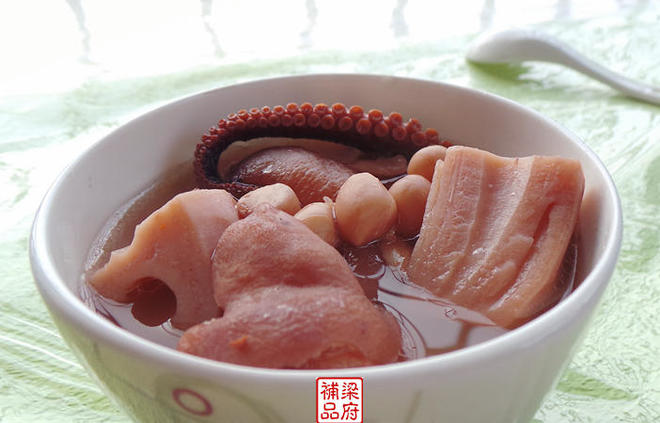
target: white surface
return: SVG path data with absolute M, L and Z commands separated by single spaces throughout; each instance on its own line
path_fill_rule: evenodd
M 78 85 L 89 78 L 105 80 L 161 75 L 203 64 L 230 64 L 276 58 L 295 58 L 305 52 L 385 50 L 395 46 L 438 40 L 479 32 L 490 28 L 532 24 L 554 20 L 575 19 L 621 13 L 644 7 L 647 0 L 630 1 L 612 0 L 533 0 L 521 5 L 518 1 L 464 0 L 457 4 L 449 2 L 420 0 L 332 0 L 288 0 L 284 2 L 253 0 L 249 2 L 218 0 L 183 1 L 133 0 L 98 1 L 90 0 L 45 1 L 41 0 L 6 0 L 0 2 L 0 51 L 2 55 L 0 70 L 0 94 L 59 92 Z
M 132 392 L 141 392 L 141 408 L 174 409 L 169 386 L 183 386 L 204 394 L 224 418 L 251 421 L 309 422 L 314 413 L 314 381 L 316 376 L 363 376 L 365 381 L 365 405 L 370 422 L 418 421 L 503 422 L 529 421 L 570 355 L 611 275 L 621 243 L 621 211 L 615 187 L 600 160 L 582 143 L 556 124 L 512 102 L 476 91 L 433 82 L 389 77 L 350 75 L 314 75 L 261 81 L 232 86 L 197 95 L 160 108 L 125 125 L 97 143 L 61 175 L 47 195 L 36 218 L 31 239 L 32 268 L 40 290 L 64 336 L 85 364 L 90 367 L 134 417 L 138 418 Z M 341 102 L 401 112 L 406 117 L 414 116 L 454 142 L 487 149 L 501 155 L 556 154 L 580 159 L 586 178 L 585 206 L 581 213 L 582 250 L 588 252 L 580 257 L 580 273 L 587 276 L 567 299 L 537 319 L 498 338 L 460 351 L 414 361 L 383 366 L 335 371 L 266 370 L 213 362 L 180 353 L 141 339 L 117 327 L 87 309 L 74 294 L 89 245 L 109 214 L 169 167 L 191 157 L 198 136 L 221 116 L 239 109 L 263 105 L 285 104 L 290 101 Z

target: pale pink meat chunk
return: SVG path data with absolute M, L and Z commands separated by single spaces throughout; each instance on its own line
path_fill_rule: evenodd
M 196 355 L 226 362 L 260 367 L 279 368 L 340 368 L 384 364 L 396 360 L 400 346 L 398 326 L 391 314 L 374 305 L 363 295 L 355 295 L 350 291 L 331 286 L 298 287 L 283 285 L 276 285 L 251 291 L 230 302 L 223 317 L 203 323 L 187 330 L 179 342 L 178 349 Z
M 233 225 L 224 232 L 215 250 L 212 267 L 215 298 L 218 305 L 223 308 L 236 297 L 255 289 L 276 284 L 308 287 L 312 285 L 323 286 L 334 286 L 363 296 L 362 289 L 346 262 L 335 248 L 324 242 L 301 222 L 288 214 L 264 204 L 259 206 L 252 214 Z
M 414 282 L 460 305 L 476 309 L 504 327 L 514 327 L 533 317 L 559 299 L 561 291 L 555 287 L 556 276 L 575 228 L 584 187 L 584 179 L 579 162 L 565 158 L 538 156 L 519 158 L 503 158 L 484 151 L 466 147 L 450 147 L 442 165 L 436 167 L 419 238 L 411 256 L 408 273 Z
M 142 281 L 149 279 L 159 279 L 172 290 L 176 298 L 176 311 L 171 320 L 173 326 L 184 329 L 218 315 L 218 307 L 214 300 L 211 276 L 211 255 L 221 235 L 230 224 L 238 220 L 234 198 L 224 190 L 194 190 L 176 196 L 137 226 L 132 243 L 128 246 L 113 252 L 107 264 L 92 275 L 90 283 L 101 295 L 119 302 L 132 302 L 132 296 Z
M 320 202 L 326 196 L 334 200 L 341 185 L 352 175 L 353 171 L 341 163 L 321 156 L 315 153 L 307 151 L 301 148 L 290 148 L 281 147 L 264 150 L 250 156 L 238 164 L 231 174 L 232 179 L 260 186 L 282 183 L 292 188 L 303 206 L 313 202 Z
M 223 316 L 190 328 L 183 335 L 178 346 L 179 350 L 207 358 L 239 364 L 275 368 L 329 368 L 371 365 L 389 363 L 397 360 L 401 344 L 400 330 L 392 315 L 369 301 L 344 259 L 335 249 L 322 240 L 297 219 L 268 205 L 263 205 L 249 216 L 228 228 L 220 239 L 214 254 L 213 267 L 215 295 L 217 303 L 224 308 Z

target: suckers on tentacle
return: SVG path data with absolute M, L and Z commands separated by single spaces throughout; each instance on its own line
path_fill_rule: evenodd
M 441 141 L 435 129 L 424 129 L 417 119 L 411 118 L 405 123 L 401 114 L 394 112 L 386 116 L 380 110 L 374 109 L 367 112 L 360 106 L 347 107 L 339 103 L 333 105 L 304 103 L 299 106 L 293 102 L 284 106 L 254 108 L 233 113 L 222 119 L 203 136 L 195 151 L 194 164 L 195 177 L 200 188 L 213 188 L 226 189 L 238 198 L 258 186 L 238 181 L 225 181 L 218 176 L 217 163 L 220 155 L 231 143 L 261 137 L 276 137 L 307 138 L 325 140 L 352 146 L 368 153 L 402 154 L 408 158 L 417 150 L 425 146 L 438 144 L 449 145 L 448 141 Z

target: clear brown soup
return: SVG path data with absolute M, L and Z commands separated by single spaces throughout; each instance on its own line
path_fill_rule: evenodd
M 384 262 L 379 245 L 377 241 L 364 247 L 341 245 L 339 249 L 363 288 L 368 298 L 389 310 L 399 323 L 402 335 L 401 361 L 444 353 L 480 343 L 501 335 L 508 330 L 496 325 L 482 314 L 454 304 L 436 296 L 409 281 L 404 271 Z M 176 301 L 172 293 L 162 282 L 155 280 L 145 280 L 136 294 L 134 304 L 121 304 L 100 296 L 86 283 L 88 276 L 107 262 L 111 251 L 130 244 L 135 226 L 177 194 L 195 188 L 190 164 L 186 163 L 167 173 L 157 182 L 134 197 L 113 214 L 99 234 L 91 249 L 86 263 L 80 295 L 88 306 L 115 324 L 137 335 L 165 346 L 175 348 L 182 331 L 172 327 L 168 318 L 174 313 Z M 577 253 L 576 242 L 569 246 L 559 277 L 566 288 L 565 296 L 572 291 Z M 412 246 L 415 240 L 405 240 Z

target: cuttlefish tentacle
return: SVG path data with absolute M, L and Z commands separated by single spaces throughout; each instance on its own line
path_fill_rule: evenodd
M 447 141 L 441 141 L 435 129 L 424 129 L 417 119 L 412 118 L 404 122 L 402 115 L 396 112 L 385 115 L 378 109 L 366 111 L 360 106 L 347 107 L 339 102 L 333 105 L 304 103 L 300 105 L 289 103 L 286 107 L 282 106 L 255 108 L 249 110 L 241 110 L 222 119 L 203 136 L 195 151 L 194 162 L 195 174 L 199 187 L 226 189 L 237 198 L 259 186 L 240 180 L 228 180 L 220 176 L 217 168 L 220 155 L 234 142 L 263 137 L 283 137 L 325 140 L 358 148 L 366 153 L 399 154 L 409 157 L 420 148 L 430 145 L 449 145 Z

